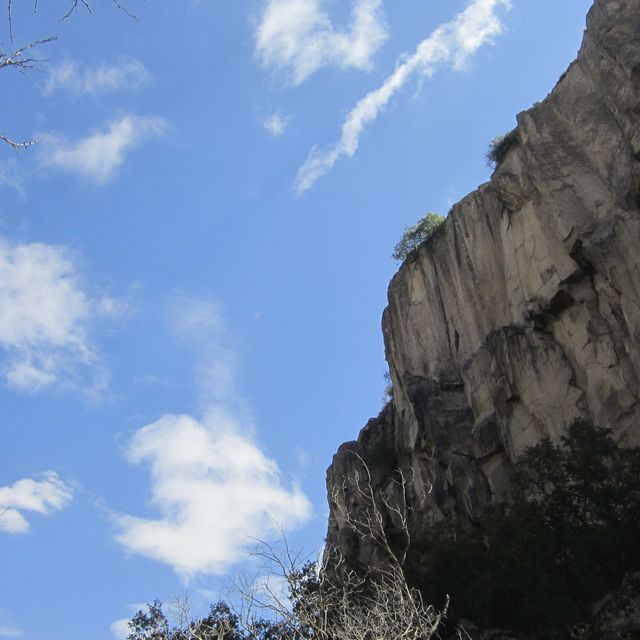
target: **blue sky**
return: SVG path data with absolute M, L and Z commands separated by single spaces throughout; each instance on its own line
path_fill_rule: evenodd
M 382 404 L 385 365 L 380 325 L 387 284 L 396 267 L 389 255 L 402 230 L 430 210 L 442 213 L 491 174 L 484 157 L 489 140 L 515 126 L 515 114 L 542 99 L 577 53 L 589 0 L 405 0 L 274 0 L 129 3 L 134 21 L 107 0 L 95 3 L 93 15 L 82 9 L 60 22 L 68 5 L 14 8 L 14 47 L 54 34 L 59 40 L 37 48 L 38 67 L 25 75 L 0 68 L 6 99 L 0 132 L 17 140 L 40 139 L 38 144 L 18 154 L 0 147 L 0 389 L 3 441 L 0 457 L 0 536 L 4 560 L 0 589 L 0 636 L 40 640 L 106 639 L 122 637 L 123 623 L 142 603 L 188 593 L 197 609 L 224 594 L 224 585 L 237 571 L 256 571 L 246 553 L 252 537 L 274 538 L 276 522 L 310 556 L 320 548 L 326 525 L 325 470 L 339 444 L 352 438 Z M 3 52 L 13 49 L 4 20 Z

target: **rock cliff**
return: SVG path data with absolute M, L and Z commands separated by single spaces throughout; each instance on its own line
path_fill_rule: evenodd
M 613 430 L 622 444 L 640 444 L 640 4 L 637 0 L 596 0 L 588 15 L 585 36 L 577 58 L 545 100 L 519 115 L 509 148 L 490 179 L 456 205 L 434 235 L 408 256 L 391 282 L 382 323 L 386 353 L 393 384 L 393 398 L 378 417 L 369 421 L 356 441 L 341 445 L 327 473 L 330 507 L 328 541 L 348 557 L 366 564 L 375 563 L 376 549 L 358 539 L 343 517 L 362 506 L 362 496 L 354 486 L 342 484 L 362 458 L 368 465 L 388 533 L 398 528 L 396 504 L 405 501 L 412 535 L 452 512 L 475 518 L 490 501 L 508 496 L 510 472 L 524 449 L 548 435 L 555 440 L 579 416 Z M 409 482 L 398 482 L 398 469 Z

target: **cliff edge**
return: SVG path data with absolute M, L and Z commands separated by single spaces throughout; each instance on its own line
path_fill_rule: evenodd
M 474 519 L 490 501 L 507 498 L 512 467 L 524 450 L 548 434 L 555 442 L 578 417 L 612 429 L 622 445 L 640 445 L 640 3 L 636 0 L 596 0 L 588 15 L 585 35 L 577 58 L 544 101 L 519 114 L 510 144 L 490 180 L 457 204 L 434 235 L 408 256 L 391 282 L 382 323 L 386 355 L 393 383 L 393 398 L 378 417 L 369 421 L 356 441 L 341 445 L 327 473 L 330 513 L 327 540 L 348 558 L 370 565 L 375 562 L 376 549 L 357 538 L 343 516 L 357 509 L 361 496 L 342 482 L 362 457 L 370 470 L 372 488 L 381 499 L 385 527 L 390 534 L 398 524 L 393 504 L 407 503 L 412 535 L 453 512 Z M 398 483 L 398 469 L 411 481 Z

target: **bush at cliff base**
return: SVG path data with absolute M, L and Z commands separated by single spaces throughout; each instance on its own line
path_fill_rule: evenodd
M 420 546 L 415 546 L 407 563 L 411 579 L 423 586 L 424 596 L 437 605 L 447 594 L 451 597 L 450 624 L 461 618 L 472 620 L 482 628 L 507 628 L 550 639 L 567 637 L 566 630 L 589 619 L 592 604 L 619 586 L 626 572 L 640 569 L 640 448 L 620 449 L 608 432 L 581 421 L 573 424 L 557 447 L 548 438 L 526 451 L 516 468 L 511 503 L 488 508 L 477 523 L 450 521 L 439 525 Z

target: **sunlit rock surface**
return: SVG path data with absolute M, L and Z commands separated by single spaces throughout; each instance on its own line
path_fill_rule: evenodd
M 572 421 L 581 416 L 600 426 L 612 428 L 623 445 L 640 444 L 640 2 L 636 0 L 597 0 L 589 13 L 585 36 L 578 56 L 547 98 L 518 116 L 517 137 L 489 181 L 455 205 L 444 223 L 427 242 L 410 254 L 390 283 L 382 325 L 394 392 L 392 402 L 361 431 L 357 442 L 341 445 L 327 474 L 331 510 L 327 542 L 338 546 L 346 557 L 375 565 L 377 551 L 352 533 L 343 514 L 357 512 L 363 498 L 343 481 L 358 462 L 354 452 L 368 464 L 376 493 L 387 498 L 379 502 L 389 531 L 398 525 L 392 506 L 398 503 L 398 468 L 409 481 L 404 487 L 410 529 L 414 534 L 451 511 L 474 517 L 492 500 L 508 496 L 511 467 L 525 449 L 547 434 L 556 441 Z

